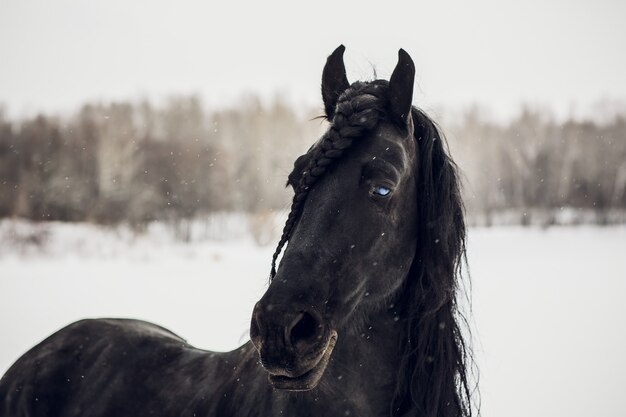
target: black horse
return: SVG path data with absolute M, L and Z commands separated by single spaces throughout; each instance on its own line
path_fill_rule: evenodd
M 74 323 L 52 335 L 21 357 L 0 380 L 0 415 L 4 417 L 35 416 L 339 416 L 471 416 L 469 376 L 470 356 L 462 335 L 456 301 L 465 249 L 465 227 L 457 174 L 437 127 L 425 114 L 411 105 L 415 69 L 410 57 L 403 49 L 390 80 L 348 83 L 343 62 L 343 45 L 329 56 L 322 76 L 322 95 L 329 128 L 322 138 L 297 160 L 287 182 L 295 189 L 292 207 L 272 263 L 270 287 L 253 310 L 250 333 L 252 340 L 233 352 L 215 353 L 197 349 L 166 329 L 141 321 L 112 319 L 86 320 Z M 287 241 L 288 245 L 276 272 L 277 258 Z

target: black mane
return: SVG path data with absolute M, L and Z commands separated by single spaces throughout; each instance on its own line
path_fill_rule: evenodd
M 470 399 L 471 395 L 469 372 L 473 364 L 471 350 L 464 337 L 461 324 L 466 325 L 465 319 L 458 310 L 457 294 L 463 295 L 464 288 L 460 286 L 461 271 L 466 255 L 466 232 L 457 167 L 448 155 L 445 139 L 433 121 L 422 111 L 414 107 L 412 113 L 414 128 L 414 136 L 419 148 L 419 163 L 417 168 L 418 188 L 419 245 L 400 302 L 407 331 L 403 346 L 403 361 L 399 370 L 397 390 L 392 415 L 405 415 L 410 408 L 417 407 L 419 416 L 472 416 Z

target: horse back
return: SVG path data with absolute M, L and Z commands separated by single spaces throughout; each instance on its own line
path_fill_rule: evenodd
M 67 326 L 46 339 L 22 356 L 7 372 L 0 381 L 0 415 L 5 417 L 22 416 L 107 416 L 178 415 L 187 406 L 194 408 L 194 386 L 214 383 L 220 361 L 213 358 L 220 355 L 192 348 L 180 337 L 159 326 L 138 320 L 116 319 L 81 320 Z

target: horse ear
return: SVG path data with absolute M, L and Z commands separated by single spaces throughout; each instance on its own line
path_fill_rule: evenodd
M 341 45 L 328 57 L 322 76 L 322 95 L 326 117 L 329 120 L 333 118 L 336 104 L 339 97 L 350 85 L 347 79 L 345 67 L 343 60 L 343 54 L 345 50 L 345 46 Z
M 408 116 L 411 114 L 412 98 L 414 84 L 415 68 L 413 61 L 407 52 L 400 48 L 398 55 L 398 62 L 393 72 L 389 82 L 389 98 L 391 108 L 394 118 L 406 124 L 408 120 Z

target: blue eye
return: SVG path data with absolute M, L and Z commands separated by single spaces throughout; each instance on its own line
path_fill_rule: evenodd
M 377 185 L 373 187 L 372 192 L 375 195 L 379 196 L 384 197 L 388 196 L 391 193 L 391 189 L 385 186 L 381 185 Z

